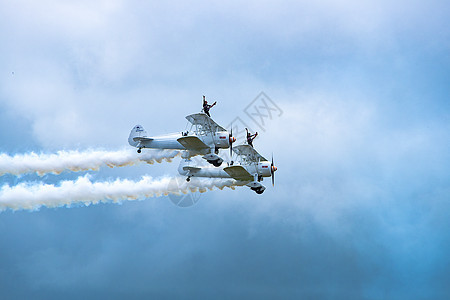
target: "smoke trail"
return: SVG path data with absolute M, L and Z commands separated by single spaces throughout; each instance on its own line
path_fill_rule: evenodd
M 131 150 L 109 151 L 102 151 L 90 150 L 81 152 L 77 151 L 60 151 L 55 154 L 42 154 L 30 153 L 11 156 L 0 152 L 0 177 L 6 173 L 17 175 L 35 172 L 40 176 L 49 173 L 59 174 L 65 170 L 76 171 L 98 170 L 101 166 L 117 167 L 133 165 L 144 162 L 152 164 L 156 161 L 159 163 L 164 159 L 169 162 L 181 152 L 174 150 L 149 150 L 139 154 Z
M 143 177 L 140 181 L 122 180 L 118 180 L 111 182 L 91 182 L 89 176 L 83 176 L 74 181 L 62 181 L 59 186 L 49 184 L 37 183 L 33 184 L 22 183 L 12 187 L 5 185 L 0 189 L 0 212 L 7 209 L 16 210 L 38 210 L 40 207 L 45 206 L 50 208 L 83 204 L 87 206 L 100 203 L 112 202 L 116 203 L 121 201 L 142 200 L 148 197 L 167 195 L 171 193 L 179 195 L 191 192 L 204 192 L 208 189 L 228 187 L 234 189 L 235 186 L 241 184 L 232 179 L 202 179 L 192 178 L 190 182 L 174 180 L 170 177 L 165 177 L 158 179 L 153 179 L 147 176 Z M 176 182 L 183 182 L 181 185 Z

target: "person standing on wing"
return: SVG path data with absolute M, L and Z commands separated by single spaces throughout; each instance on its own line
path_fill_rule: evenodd
M 247 135 L 247 141 L 249 145 L 253 147 L 253 141 L 256 137 L 258 135 L 257 131 L 256 133 L 252 135 L 253 134 L 249 133 L 248 129 L 246 127 Z
M 216 102 L 215 102 L 211 105 L 208 104 L 205 98 L 205 96 L 203 96 L 203 110 L 206 115 L 208 115 L 208 117 L 211 117 L 209 113 L 209 111 L 215 104 L 216 106 Z

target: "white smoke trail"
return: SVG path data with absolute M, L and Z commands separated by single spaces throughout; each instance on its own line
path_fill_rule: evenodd
M 129 166 L 144 162 L 152 164 L 156 161 L 159 163 L 164 159 L 169 162 L 181 152 L 174 150 L 152 150 L 144 151 L 139 155 L 135 150 L 107 151 L 90 150 L 81 152 L 77 151 L 60 151 L 55 154 L 42 154 L 30 153 L 11 156 L 0 152 L 0 176 L 7 173 L 17 175 L 35 172 L 40 176 L 49 173 L 59 174 L 65 170 L 76 171 L 98 170 L 101 166 L 116 167 Z
M 184 180 L 173 180 L 177 178 L 165 177 L 156 180 L 146 176 L 139 181 L 123 180 L 116 180 L 112 182 L 91 182 L 89 176 L 83 176 L 74 181 L 62 181 L 59 186 L 51 184 L 36 183 L 32 184 L 22 183 L 15 186 L 4 185 L 0 190 L 0 212 L 7 209 L 16 210 L 38 210 L 40 207 L 45 206 L 50 208 L 83 204 L 87 206 L 94 204 L 110 202 L 116 203 L 121 201 L 142 200 L 149 197 L 167 195 L 171 193 L 179 195 L 197 191 L 203 193 L 208 189 L 228 187 L 234 189 L 235 186 L 241 184 L 232 179 L 202 179 L 192 178 L 189 183 Z

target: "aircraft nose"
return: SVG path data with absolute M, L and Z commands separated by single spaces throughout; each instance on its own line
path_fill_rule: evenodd
M 230 136 L 229 140 L 230 144 L 235 142 L 236 140 L 236 138 L 232 136 Z
M 272 170 L 273 172 L 277 171 L 277 167 L 276 166 L 272 166 Z

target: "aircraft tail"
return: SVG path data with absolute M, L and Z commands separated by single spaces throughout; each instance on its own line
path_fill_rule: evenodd
M 147 137 L 147 133 L 144 128 L 140 125 L 136 125 L 131 131 L 129 136 L 128 141 L 131 146 L 136 147 L 139 143 L 139 141 L 134 139 L 137 137 Z

